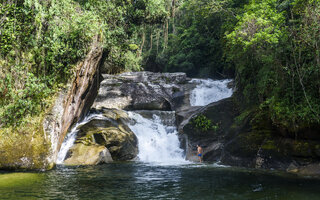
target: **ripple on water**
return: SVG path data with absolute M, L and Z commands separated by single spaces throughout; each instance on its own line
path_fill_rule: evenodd
M 0 174 L 0 199 L 238 199 L 288 199 L 292 200 L 299 199 L 320 199 L 320 180 L 312 179 L 303 179 L 290 175 L 277 174 L 275 171 L 271 173 L 259 170 L 252 170 L 230 167 L 218 167 L 211 164 L 196 164 L 176 166 L 163 166 L 149 165 L 139 162 L 121 162 L 96 166 L 78 167 L 71 167 L 59 166 L 54 170 L 43 173 L 20 173 Z

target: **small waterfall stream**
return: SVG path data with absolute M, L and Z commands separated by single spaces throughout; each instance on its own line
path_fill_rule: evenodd
M 152 114 L 152 118 L 146 118 L 139 114 L 134 112 L 128 112 L 129 116 L 132 120 L 129 126 L 136 135 L 138 139 L 138 147 L 139 151 L 138 158 L 140 161 L 149 163 L 166 164 L 172 165 L 173 164 L 184 164 L 189 163 L 184 159 L 183 150 L 180 148 L 180 144 L 177 133 L 177 129 L 175 125 L 175 112 L 169 112 L 163 111 Z

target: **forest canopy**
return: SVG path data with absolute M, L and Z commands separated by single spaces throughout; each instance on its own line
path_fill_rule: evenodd
M 234 97 L 243 113 L 252 112 L 256 120 L 268 120 L 275 126 L 291 132 L 297 132 L 302 129 L 319 126 L 320 102 L 320 0 L 314 0 L 107 0 L 47 0 L 43 1 L 33 0 L 1 0 L 0 6 L 0 126 L 9 126 L 21 124 L 26 116 L 38 115 L 46 107 L 51 95 L 64 86 L 73 74 L 77 63 L 84 59 L 94 38 L 99 36 L 101 45 L 107 54 L 103 72 L 110 73 L 145 70 L 160 72 L 169 72 L 184 71 L 191 77 L 234 78 L 237 90 Z
M 108 1 L 102 0 L 48 0 L 44 1 L 30 0 L 18 0 L 14 1 L 8 0 L 0 3 L 0 107 L 0 126 L 19 125 L 27 115 L 37 115 L 48 106 L 46 100 L 60 88 L 64 86 L 73 74 L 77 63 L 85 58 L 94 37 L 99 37 L 101 45 L 107 53 L 106 62 L 110 63 L 106 73 L 118 73 L 122 71 L 142 70 L 140 49 L 137 37 L 145 25 L 162 23 L 168 15 L 165 1 L 132 1 L 112 0 Z

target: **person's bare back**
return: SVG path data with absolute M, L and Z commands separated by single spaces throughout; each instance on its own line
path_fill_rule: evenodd
M 199 145 L 197 145 L 197 149 L 199 161 L 201 163 L 202 162 L 202 158 L 203 150 L 201 146 Z

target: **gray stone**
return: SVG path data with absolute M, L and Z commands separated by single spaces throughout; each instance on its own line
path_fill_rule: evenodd
M 204 161 L 216 161 L 220 160 L 221 154 L 225 144 L 227 140 L 226 139 L 230 132 L 231 127 L 237 114 L 232 98 L 228 98 L 208 105 L 204 107 L 194 107 L 189 110 L 185 111 L 181 111 L 177 113 L 178 118 L 180 123 L 179 128 L 179 132 L 183 134 L 186 141 L 186 145 L 185 146 L 187 159 L 194 160 L 193 156 L 197 154 L 197 149 L 196 147 L 198 144 L 202 146 L 204 151 L 203 156 Z M 214 124 L 219 124 L 219 129 L 215 131 L 213 130 L 209 130 L 204 132 L 197 129 L 193 123 L 193 119 L 200 115 L 207 117 Z
M 187 78 L 185 73 L 162 73 L 140 72 L 132 72 L 128 73 L 124 73 L 119 75 L 103 75 L 104 80 L 101 83 L 98 95 L 92 107 L 93 109 L 112 108 L 128 110 L 164 110 L 162 111 L 176 110 L 184 106 L 189 105 L 189 95 L 188 97 L 189 88 L 195 87 L 195 84 L 188 83 L 189 79 Z

